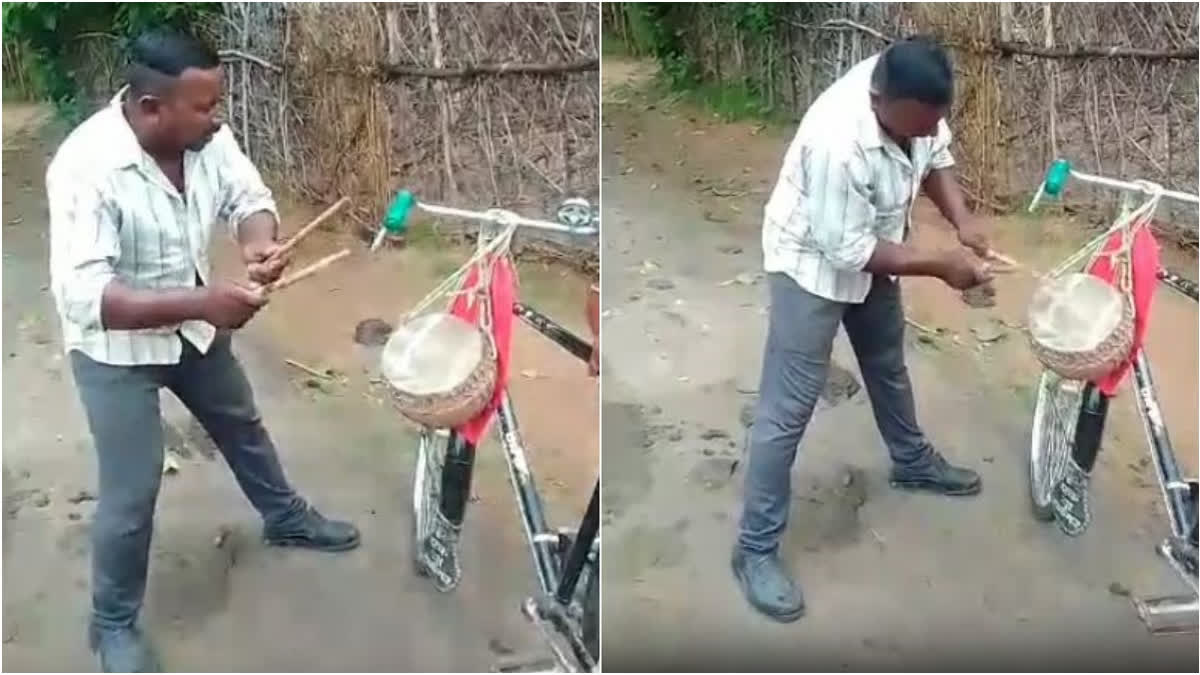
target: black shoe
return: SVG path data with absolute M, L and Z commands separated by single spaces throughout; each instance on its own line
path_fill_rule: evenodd
M 101 629 L 94 625 L 89 626 L 88 637 L 90 649 L 99 656 L 101 672 L 129 673 L 134 672 L 163 672 L 162 667 L 148 641 L 139 629 L 132 627 L 113 629 Z
M 267 526 L 264 530 L 264 539 L 268 545 L 279 546 L 291 546 L 331 552 L 351 550 L 360 544 L 360 533 L 352 523 L 327 519 L 314 508 L 309 507 L 298 522 L 280 527 Z
M 794 622 L 803 616 L 805 608 L 803 596 L 780 561 L 776 553 L 764 554 L 749 552 L 736 546 L 731 561 L 733 572 L 746 598 L 754 608 L 768 617 L 780 622 Z
M 1084 532 L 1091 523 L 1091 515 L 1088 498 L 1090 478 L 1088 474 L 1072 459 L 1068 460 L 1063 478 L 1055 487 L 1051 497 L 1051 505 L 1060 530 L 1070 536 L 1078 536 Z
M 928 456 L 911 465 L 895 465 L 891 471 L 891 485 L 896 488 L 920 490 L 926 490 L 947 495 L 960 496 L 973 495 L 981 492 L 982 482 L 980 476 L 973 470 L 953 466 L 938 452 L 932 450 Z

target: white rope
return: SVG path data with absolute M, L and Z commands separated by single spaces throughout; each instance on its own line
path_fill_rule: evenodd
M 398 325 L 402 325 L 422 313 L 443 297 L 448 298 L 451 305 L 457 296 L 479 292 L 490 288 L 493 264 L 498 255 L 508 255 L 512 240 L 518 224 L 510 223 L 494 238 L 487 241 L 481 234 L 477 241 L 476 251 L 462 266 L 450 274 L 411 309 L 402 315 Z M 458 288 L 471 269 L 481 263 L 486 263 L 477 276 L 476 283 L 467 288 Z M 490 316 L 484 318 L 488 323 L 484 328 L 490 328 Z
M 1147 198 L 1140 206 L 1117 220 L 1117 222 L 1066 259 L 1046 276 L 1052 278 L 1057 277 L 1076 267 L 1081 260 L 1088 259 L 1086 267 L 1090 267 L 1101 256 L 1115 258 L 1127 256 L 1132 249 L 1135 232 L 1149 222 L 1163 195 L 1162 186 L 1144 181 L 1138 181 L 1146 188 Z M 1102 252 L 1103 247 L 1116 231 L 1122 231 L 1122 245 L 1116 249 L 1108 252 Z

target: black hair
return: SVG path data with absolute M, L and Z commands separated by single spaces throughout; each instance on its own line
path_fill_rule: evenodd
M 195 37 L 180 33 L 161 31 L 151 31 L 138 36 L 129 44 L 129 66 L 127 80 L 134 95 L 147 94 L 163 94 L 180 74 L 189 68 L 208 70 L 220 66 L 219 55 L 215 50 Z
M 880 55 L 872 73 L 871 84 L 876 93 L 889 100 L 912 99 L 928 105 L 949 105 L 953 97 L 953 72 L 949 57 L 944 48 L 931 37 L 917 36 L 893 43 Z

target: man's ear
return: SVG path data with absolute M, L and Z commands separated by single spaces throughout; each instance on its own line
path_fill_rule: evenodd
M 152 94 L 146 93 L 140 95 L 136 101 L 138 109 L 144 114 L 151 115 L 156 114 L 161 110 L 162 100 L 159 96 Z

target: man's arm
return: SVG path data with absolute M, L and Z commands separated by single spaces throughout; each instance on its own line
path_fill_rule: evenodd
M 266 262 L 278 248 L 278 217 L 276 205 L 258 170 L 240 149 L 231 131 L 225 126 L 213 141 L 218 144 L 223 201 L 220 211 L 221 216 L 229 225 L 239 244 L 249 275 L 253 281 L 264 284 L 277 280 L 289 261 L 287 256 L 281 256 L 270 263 Z
M 804 149 L 799 166 L 788 172 L 784 179 L 794 181 L 801 193 L 807 195 L 803 202 L 805 213 L 796 215 L 807 220 L 809 232 L 817 247 L 834 267 L 848 271 L 863 271 L 879 243 L 874 230 L 876 210 L 871 200 L 870 171 L 865 158 L 858 149 L 844 149 L 831 144 L 817 143 Z
M 935 140 L 936 148 L 930 164 L 930 170 L 922 182 L 923 191 L 938 208 L 941 213 L 957 230 L 960 242 L 982 257 L 987 257 L 990 247 L 986 234 L 980 224 L 967 207 L 960 187 L 954 173 L 955 160 L 949 150 L 949 145 L 952 137 L 948 126 L 944 120 L 939 123 L 939 134 Z
M 879 240 L 874 231 L 876 210 L 871 200 L 870 171 L 865 158 L 856 152 L 841 158 L 819 146 L 806 154 L 804 176 L 809 182 L 807 186 L 810 227 L 818 246 L 833 265 L 844 270 L 908 276 L 938 276 L 938 255 L 918 250 L 908 246 Z
M 52 249 L 55 253 L 51 271 L 53 292 L 68 320 L 88 330 L 116 329 L 123 330 L 160 327 L 202 317 L 204 313 L 204 293 L 195 289 L 184 289 L 157 291 L 137 290 L 123 283 L 117 277 L 114 268 L 121 255 L 119 233 L 111 209 L 94 186 L 76 176 L 55 176 L 53 171 L 47 174 L 47 191 L 50 207 Z
M 865 157 L 856 152 L 840 158 L 821 149 L 806 155 L 804 172 L 807 194 L 817 197 L 808 200 L 810 230 L 825 257 L 837 268 L 883 275 L 936 277 L 956 288 L 966 288 L 982 282 L 986 273 L 983 268 L 947 251 L 928 251 L 879 239 L 874 232 L 876 212 L 871 200 L 870 187 L 870 171 Z
M 971 220 L 971 213 L 967 208 L 960 188 L 955 177 L 952 167 L 933 169 L 927 175 L 922 184 L 923 191 L 938 208 L 941 213 L 956 229 L 960 229 Z
M 900 276 L 925 276 L 943 278 L 946 273 L 946 255 L 939 251 L 928 251 L 905 245 L 880 240 L 862 269 L 873 274 Z

